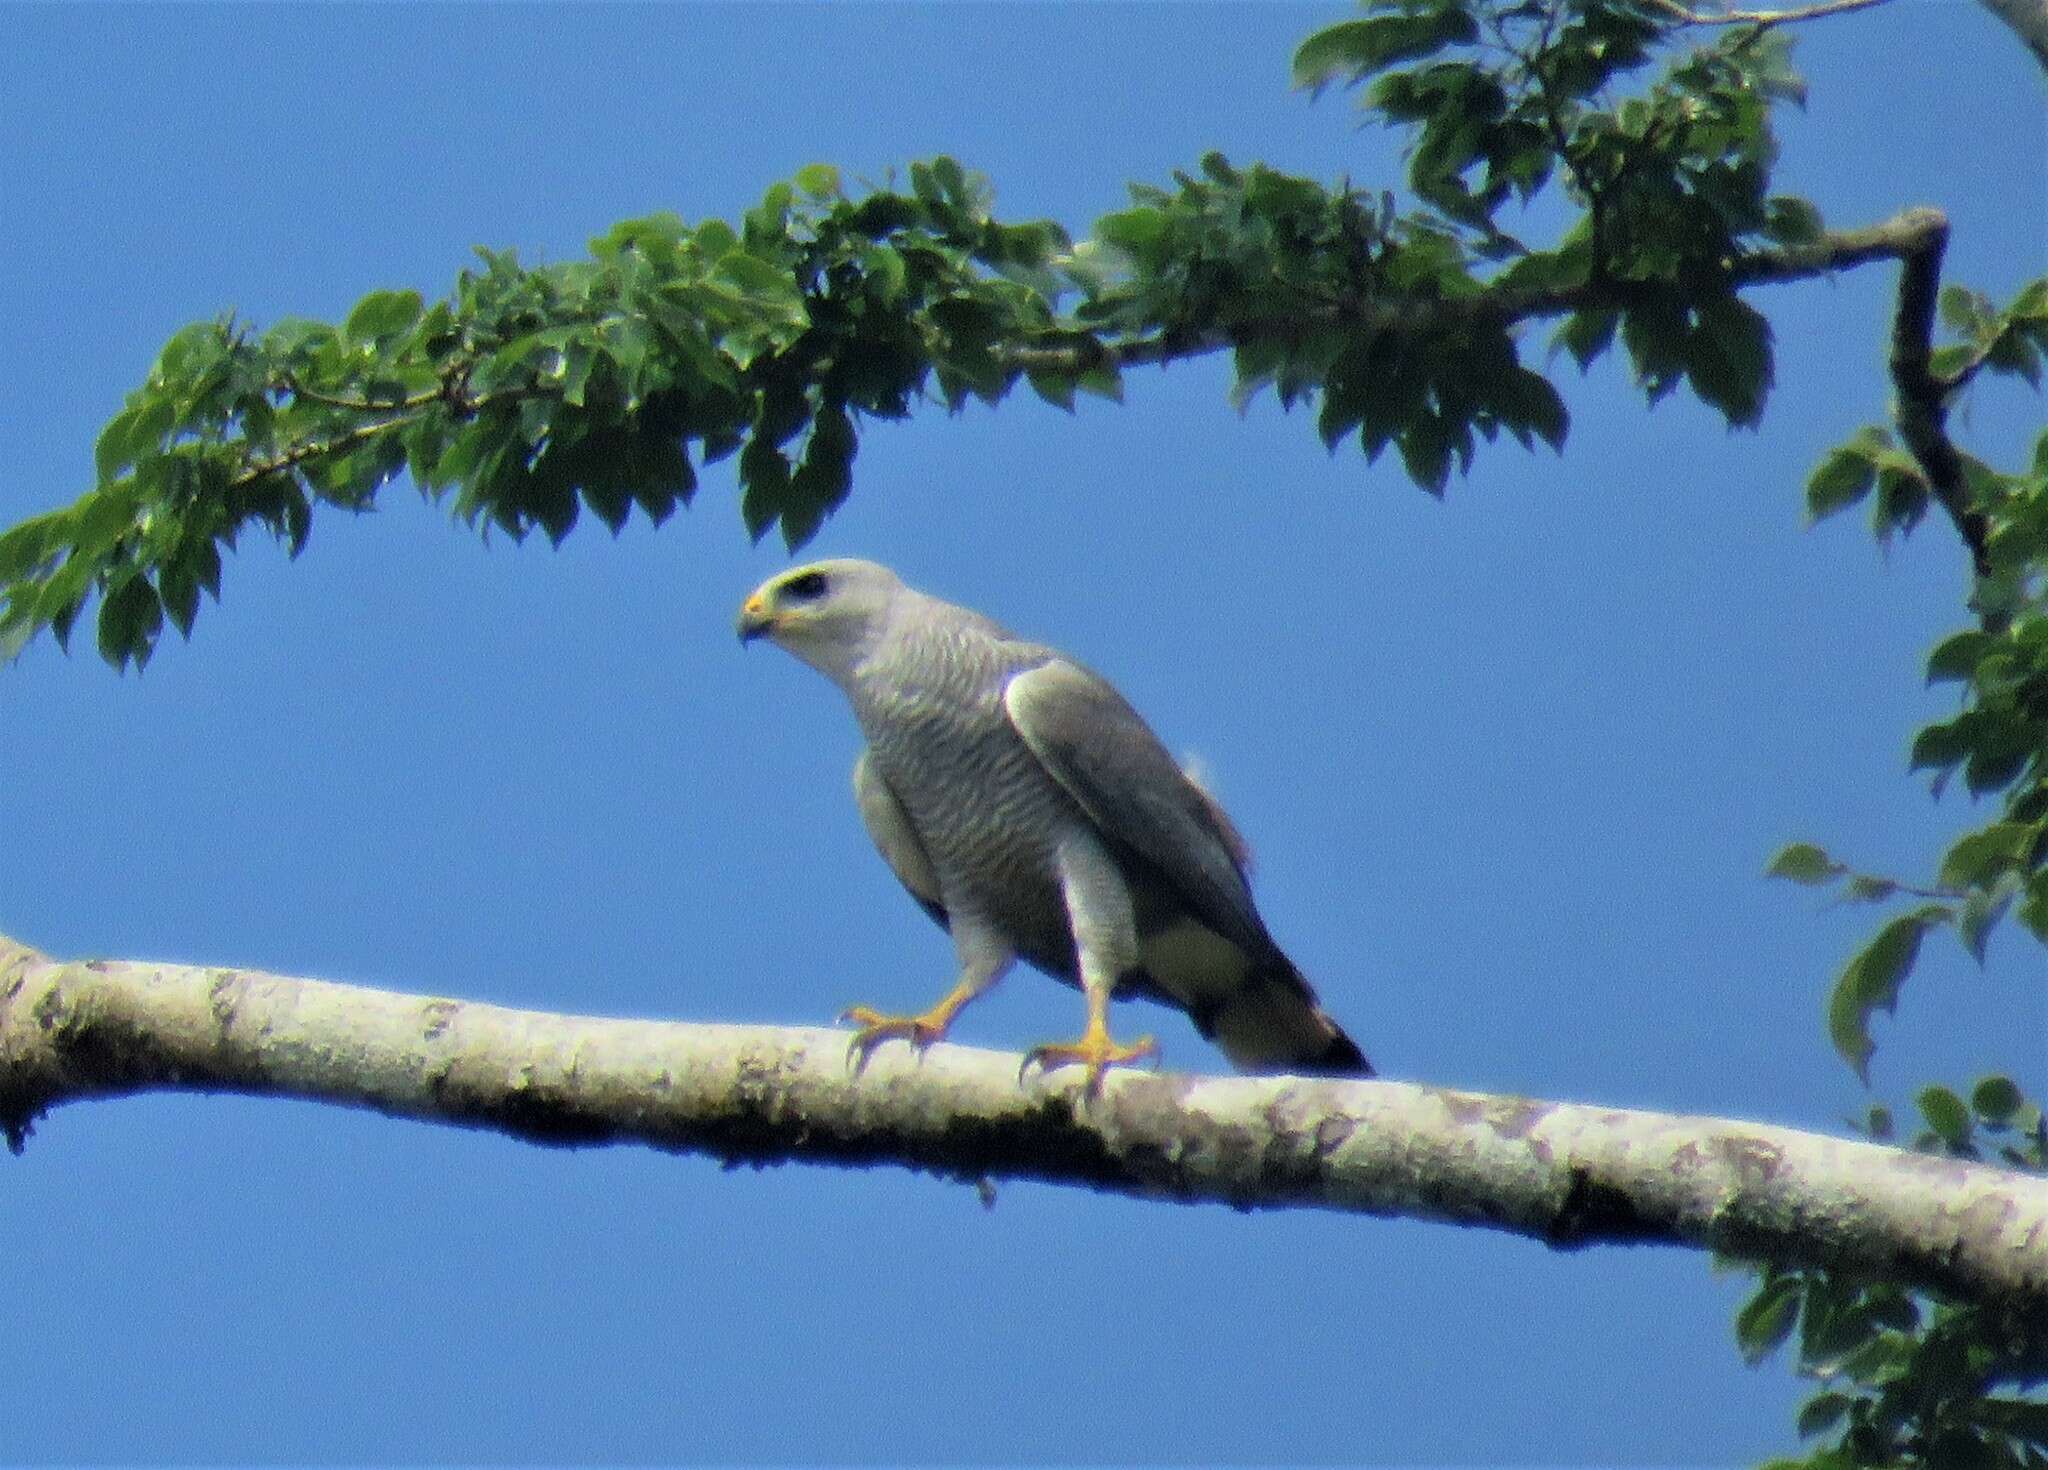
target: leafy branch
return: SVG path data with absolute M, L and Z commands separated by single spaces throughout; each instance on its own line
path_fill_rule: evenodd
M 0 656 L 47 628 L 62 641 L 96 595 L 100 651 L 118 666 L 147 661 L 166 621 L 188 636 L 203 593 L 218 597 L 223 552 L 253 525 L 300 552 L 319 504 L 359 512 L 399 473 L 480 529 L 563 538 L 587 509 L 616 531 L 636 507 L 657 523 L 691 500 L 701 468 L 734 455 L 747 529 L 801 545 L 848 494 L 863 424 L 905 418 L 922 401 L 995 403 L 1020 383 L 1068 408 L 1079 391 L 1116 396 L 1122 368 L 1232 351 L 1240 403 L 1269 386 L 1287 406 L 1311 399 L 1326 442 L 1355 438 L 1370 460 L 1392 446 L 1415 482 L 1438 493 L 1484 438 L 1562 446 L 1570 419 L 1555 384 L 1522 360 L 1524 324 L 1560 318 L 1555 341 L 1585 367 L 1620 341 L 1652 403 L 1684 384 L 1738 426 L 1758 422 L 1772 381 L 1769 324 L 1739 293 L 1891 259 L 1932 280 L 1946 226 L 1935 211 L 1908 211 L 1868 230 L 1828 232 L 1809 202 L 1769 193 L 1772 106 L 1802 95 L 1781 45 L 1751 29 L 1666 57 L 1669 18 L 1641 0 L 1597 0 L 1561 7 L 1404 0 L 1310 37 L 1294 60 L 1303 87 L 1368 82 L 1368 105 L 1413 136 L 1407 183 L 1421 206 L 1210 156 L 1168 188 L 1145 185 L 1078 244 L 1056 223 L 998 221 L 986 183 L 945 157 L 909 166 L 908 185 L 848 194 L 829 166 L 804 168 L 734 224 L 657 215 L 616 225 L 580 260 L 531 267 L 491 250 L 437 303 L 411 292 L 373 291 L 337 326 L 291 319 L 259 334 L 228 320 L 181 330 L 99 439 L 96 486 L 76 502 L 0 534 Z M 1906 440 L 1975 552 L 1980 524 L 1957 493 L 1937 383 L 1900 401 L 1923 405 Z M 1502 228 L 1501 209 L 1549 187 L 1558 174 L 1588 214 L 1545 249 L 1531 248 Z M 1610 94 L 1663 61 L 1639 96 Z
M 1794 1367 L 1819 1385 L 1797 1416 L 1801 1436 L 1835 1435 L 1807 1460 L 1774 1459 L 1765 1470 L 1834 1470 L 1843 1466 L 1991 1466 L 1998 1470 L 2030 1470 L 2048 1439 L 2048 1407 L 2035 1392 L 2048 1378 L 2048 1335 L 2008 1298 L 1965 1301 L 1917 1296 L 1896 1282 L 1872 1282 L 1834 1269 L 1761 1267 L 1758 1286 L 1736 1317 L 1737 1342 L 1750 1363 L 1760 1362 L 1795 1338 Z M 1967 1098 L 1939 1084 L 1921 1089 L 1916 1101 L 1924 1123 L 1911 1145 L 1918 1153 L 1974 1161 L 1993 1146 L 2004 1165 L 2037 1176 L 2048 1175 L 2048 1130 L 2041 1107 L 2007 1077 L 1993 1076 L 1980 1079 Z M 1872 1105 L 1862 1131 L 1877 1142 L 1891 1141 L 1895 1127 L 1890 1109 Z
M 793 545 L 808 537 L 848 490 L 859 417 L 903 418 L 933 379 L 948 404 L 1001 397 L 1022 373 L 994 362 L 997 340 L 1035 340 L 1054 330 L 1047 292 L 1060 290 L 1047 265 L 1070 241 L 1056 225 L 1004 225 L 989 216 L 985 185 L 945 159 L 911 167 L 911 189 L 846 198 L 832 169 L 816 166 L 773 188 L 737 228 L 713 219 L 693 228 L 667 214 L 623 223 L 592 243 L 590 259 L 534 268 L 485 250 L 448 299 L 429 305 L 415 291 L 372 291 L 336 326 L 290 319 L 258 335 L 232 320 L 195 324 L 176 335 L 96 444 L 97 486 L 78 501 L 0 534 L 0 653 L 11 653 L 44 627 L 64 641 L 91 595 L 100 595 L 99 647 L 117 665 L 146 662 L 166 619 L 188 635 L 203 591 L 218 597 L 222 555 L 251 524 L 266 528 L 297 555 L 319 504 L 360 512 L 401 471 L 471 524 L 521 537 L 537 528 L 559 542 L 587 509 L 616 531 L 636 506 L 658 523 L 693 494 L 697 466 L 738 454 L 748 523 L 757 536 L 778 522 Z M 1114 392 L 1114 381 L 1082 374 L 1077 386 Z

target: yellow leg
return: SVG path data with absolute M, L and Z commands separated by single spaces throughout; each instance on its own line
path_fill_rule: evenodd
M 1092 1093 L 1099 1089 L 1102 1077 L 1109 1066 L 1134 1062 L 1159 1053 L 1155 1038 L 1147 1034 L 1126 1047 L 1113 1042 L 1107 1029 L 1108 990 L 1091 987 L 1086 990 L 1087 1022 L 1083 1035 L 1075 1042 L 1042 1044 L 1028 1051 L 1019 1070 L 1020 1079 L 1034 1064 L 1048 1072 L 1065 1065 L 1080 1064 L 1088 1068 L 1087 1092 Z
M 986 987 L 964 979 L 924 1014 L 913 1016 L 891 1016 L 864 1006 L 854 1006 L 843 1012 L 839 1020 L 856 1024 L 860 1029 L 849 1041 L 848 1056 L 856 1071 L 861 1069 L 876 1046 L 888 1039 L 907 1039 L 919 1052 L 943 1038 L 958 1011 Z

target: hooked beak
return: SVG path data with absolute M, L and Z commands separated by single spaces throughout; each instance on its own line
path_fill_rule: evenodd
M 765 598 L 758 593 L 748 597 L 739 614 L 736 624 L 736 631 L 743 645 L 774 631 L 775 616 Z

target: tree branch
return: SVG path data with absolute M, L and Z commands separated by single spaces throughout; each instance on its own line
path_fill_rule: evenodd
M 1959 451 L 1945 431 L 1950 398 L 1957 384 L 1937 376 L 1932 369 L 1933 336 L 1939 297 L 1940 269 L 1948 234 L 1946 219 L 1934 211 L 1923 211 L 1931 216 L 1922 246 L 1900 258 L 1902 266 L 1889 362 L 1896 398 L 1894 416 L 1902 440 L 1927 478 L 1932 495 L 1947 513 L 1970 552 L 1975 573 L 1982 577 L 1990 573 L 1988 518 L 1973 506 Z
M 449 388 L 445 385 L 432 391 L 386 402 L 381 402 L 332 395 L 303 386 L 287 375 L 278 386 L 297 398 L 322 405 L 360 413 L 389 413 L 398 414 L 450 398 Z
M 272 475 L 292 470 L 313 460 L 345 452 L 412 421 L 418 414 L 414 411 L 350 429 L 331 439 L 307 442 L 272 458 L 252 464 L 229 480 L 226 488 L 231 491 L 245 489 Z
M 1091 342 L 1004 351 L 1001 360 L 1024 370 L 1071 374 L 1104 366 L 1163 364 L 1225 350 L 1248 342 L 1289 339 L 1332 328 L 1419 336 L 1484 325 L 1498 326 L 1559 317 L 1583 310 L 1622 310 L 1678 290 L 1688 295 L 1808 280 L 1889 259 L 1902 266 L 1890 361 L 1900 436 L 1927 477 L 1932 495 L 1953 521 L 1979 575 L 1988 570 L 1988 521 L 1973 508 L 1959 453 L 1945 431 L 1952 384 L 1939 379 L 1930 368 L 1940 269 L 1948 235 L 1947 217 L 1937 209 L 1920 206 L 1861 230 L 1828 232 L 1811 241 L 1749 252 L 1704 275 L 1673 283 L 1600 278 L 1558 288 L 1492 288 L 1470 297 L 1395 301 L 1369 300 L 1309 308 L 1278 319 L 1240 324 L 1230 332 L 1168 333 L 1105 344 Z
M 1303 335 L 1304 331 L 1333 327 L 1415 334 L 1553 318 L 1588 309 L 1621 309 L 1679 291 L 1686 294 L 1810 280 L 1880 261 L 1926 259 L 1936 273 L 1948 229 L 1946 217 L 1938 210 L 1921 206 L 1860 230 L 1829 232 L 1807 242 L 1754 251 L 1731 259 L 1712 272 L 1676 283 L 1615 279 L 1552 287 L 1492 288 L 1467 297 L 1358 301 L 1299 310 L 1278 318 L 1242 322 L 1229 331 L 1173 332 L 1109 343 L 1087 341 L 1056 346 L 1000 349 L 1001 361 L 1021 369 L 1071 374 L 1102 366 L 1160 365 L 1210 354 L 1247 342 Z
M 1869 8 L 1887 0 L 1833 0 L 1789 10 L 1726 10 L 1696 11 L 1674 0 L 1650 0 L 1654 7 L 1684 24 L 1697 25 L 1753 24 L 1763 27 L 1808 20 Z
M 1977 1164 L 1753 1124 L 1475 1094 L 1411 1084 L 1115 1072 L 1092 1097 L 1067 1075 L 1019 1084 L 1016 1057 L 943 1044 L 918 1057 L 891 1044 L 857 1075 L 849 1069 L 844 1032 L 643 1022 L 553 1015 L 239 970 L 121 962 L 59 963 L 0 937 L 0 1124 L 18 1151 L 34 1118 L 62 1103 L 166 1089 L 314 1099 L 566 1146 L 632 1142 L 754 1165 L 789 1161 L 909 1167 L 964 1181 L 1025 1177 L 1171 1201 L 1227 1203 L 1237 1208 L 1317 1207 L 1493 1227 L 1562 1247 L 1655 1241 L 1874 1275 L 2048 1319 L 2048 1181 Z

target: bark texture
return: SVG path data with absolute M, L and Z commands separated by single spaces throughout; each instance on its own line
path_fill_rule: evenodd
M 1874 1275 L 2048 1319 L 2048 1181 L 1998 1168 L 1758 1124 L 1467 1093 L 1416 1084 L 1113 1072 L 1093 1096 L 1069 1073 L 1019 1081 L 1017 1056 L 944 1044 L 919 1055 L 889 1043 L 854 1073 L 844 1032 L 568 1017 L 235 969 L 124 962 L 59 963 L 0 936 L 0 1126 L 19 1151 L 35 1118 L 59 1104 L 163 1089 L 316 1099 L 560 1145 L 631 1143 L 755 1164 L 791 1161 L 904 1166 L 966 1181 L 1027 1177 L 1168 1200 L 1260 1207 L 1318 1207 L 1498 1228 L 1558 1246 L 1656 1241 Z

